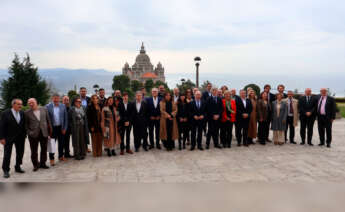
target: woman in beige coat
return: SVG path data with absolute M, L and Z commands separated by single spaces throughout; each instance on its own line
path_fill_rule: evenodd
M 178 128 L 176 118 L 177 112 L 177 108 L 176 104 L 172 101 L 171 94 L 168 92 L 166 92 L 160 104 L 161 117 L 160 120 L 160 138 L 163 142 L 165 147 L 166 147 L 167 151 L 171 151 L 174 147 L 174 143 L 177 138 L 178 140 Z
M 120 136 L 118 130 L 118 123 L 120 119 L 119 114 L 118 116 L 117 110 L 113 104 L 114 101 L 112 97 L 108 97 L 106 101 L 105 106 L 102 111 L 102 118 L 101 125 L 104 138 L 103 139 L 106 153 L 107 152 L 108 157 L 115 156 L 116 156 L 115 150 L 115 146 L 116 144 L 120 144 L 121 142 Z

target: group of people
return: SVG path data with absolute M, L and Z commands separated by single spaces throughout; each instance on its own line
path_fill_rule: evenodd
M 231 148 L 234 127 L 237 146 L 248 146 L 257 143 L 264 145 L 268 142 L 273 142 L 269 138 L 270 128 L 273 132 L 273 141 L 275 145 L 282 145 L 288 141 L 295 145 L 295 127 L 300 119 L 300 126 L 301 145 L 307 144 L 313 145 L 312 140 L 314 123 L 317 118 L 320 142 L 319 146 L 331 147 L 332 137 L 332 124 L 335 118 L 336 106 L 334 98 L 328 96 L 327 89 L 322 88 L 319 95 L 312 95 L 311 89 L 307 88 L 304 95 L 298 99 L 294 98 L 295 94 L 291 91 L 284 93 L 285 89 L 284 85 L 278 85 L 278 94 L 271 94 L 271 85 L 265 85 L 262 93 L 258 96 L 252 88 L 241 90 L 237 96 L 235 89 L 229 89 L 224 85 L 220 89 L 213 87 L 210 82 L 203 93 L 198 88 L 187 89 L 185 93 L 180 93 L 179 89 L 175 88 L 172 93 L 166 92 L 164 86 L 153 88 L 149 97 L 145 97 L 145 90 L 137 91 L 133 102 L 129 101 L 128 93 L 116 90 L 113 96 L 105 97 L 105 89 L 100 89 L 98 93 L 88 97 L 86 88 L 82 87 L 79 94 L 71 102 L 68 96 L 61 97 L 57 94 L 52 95 L 51 103 L 45 106 L 39 106 L 35 98 L 30 98 L 28 102 L 29 108 L 26 112 L 22 111 L 23 101 L 15 98 L 12 102 L 12 108 L 4 111 L 1 116 L 0 125 L 0 143 L 4 145 L 3 170 L 5 179 L 10 177 L 10 163 L 13 145 L 16 147 L 16 157 L 15 172 L 20 173 L 26 172 L 21 168 L 24 152 L 25 140 L 28 136 L 31 150 L 31 159 L 34 171 L 50 168 L 46 164 L 48 154 L 51 166 L 55 166 L 55 152 L 53 147 L 58 143 L 58 158 L 62 163 L 73 157 L 78 160 L 83 160 L 89 151 L 95 157 L 101 157 L 104 150 L 109 157 L 116 155 L 116 146 L 120 145 L 120 155 L 133 154 L 131 147 L 131 132 L 133 128 L 134 144 L 134 151 L 138 153 L 141 147 L 146 151 L 153 148 L 162 149 L 162 145 L 168 152 L 174 149 L 178 140 L 178 150 L 184 150 L 188 144 L 191 151 L 197 149 L 201 150 L 210 149 L 211 139 L 216 149 Z M 206 135 L 206 145 L 202 144 L 202 135 Z M 70 152 L 70 140 L 72 140 L 73 156 Z M 38 146 L 40 146 L 40 159 L 38 155 Z M 92 150 L 88 147 L 91 142 Z

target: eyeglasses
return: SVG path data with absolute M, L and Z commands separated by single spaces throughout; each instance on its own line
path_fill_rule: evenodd
M 76 101 L 76 103 L 81 103 L 81 101 Z

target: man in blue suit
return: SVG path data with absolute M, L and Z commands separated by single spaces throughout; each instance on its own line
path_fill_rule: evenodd
M 68 116 L 66 108 L 64 104 L 60 103 L 60 98 L 59 94 L 53 94 L 52 98 L 52 102 L 50 104 L 46 105 L 46 107 L 48 111 L 49 117 L 52 123 L 53 130 L 52 137 L 55 141 L 58 140 L 58 150 L 59 160 L 62 161 L 67 161 L 64 157 L 64 136 L 66 132 L 68 125 Z M 53 167 L 55 163 L 54 157 L 54 153 L 49 153 L 50 163 Z
M 148 113 L 149 121 L 148 120 L 149 136 L 150 144 L 149 148 L 152 149 L 154 148 L 154 133 L 155 131 L 156 147 L 157 149 L 161 149 L 160 144 L 159 134 L 160 124 L 160 114 L 161 116 L 160 109 L 160 105 L 161 97 L 158 96 L 158 89 L 153 87 L 152 92 L 152 97 L 150 97 L 146 98 L 147 105 L 148 109 Z

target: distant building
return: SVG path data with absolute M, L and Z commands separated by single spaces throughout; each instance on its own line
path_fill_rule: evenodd
M 160 62 L 158 63 L 156 67 L 153 66 L 148 55 L 146 53 L 145 48 L 143 42 L 142 44 L 140 52 L 140 53 L 136 58 L 135 63 L 131 68 L 127 62 L 126 62 L 122 70 L 124 75 L 127 75 L 130 79 L 131 80 L 136 80 L 144 83 L 151 78 L 154 82 L 159 81 L 165 82 L 164 68 Z

